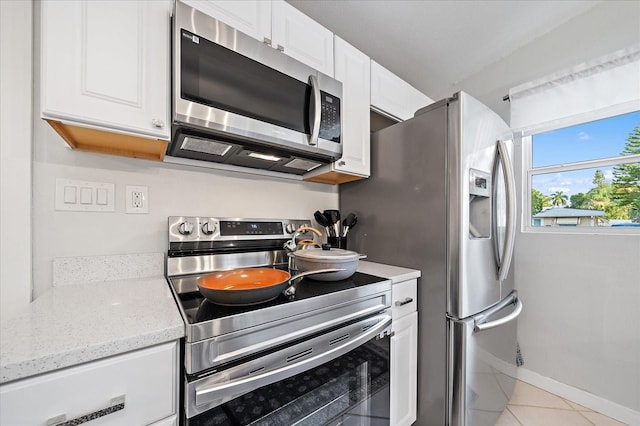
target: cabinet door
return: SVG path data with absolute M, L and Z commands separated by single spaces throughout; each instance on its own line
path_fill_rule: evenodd
M 342 135 L 343 153 L 342 157 L 335 165 L 335 170 L 342 172 L 368 177 L 370 173 L 370 117 L 369 113 L 370 97 L 370 58 L 337 36 L 335 39 L 335 78 L 343 83 L 342 119 Z
M 433 100 L 412 86 L 409 86 L 410 92 L 410 101 L 411 109 L 410 114 L 412 118 L 416 111 L 424 107 L 433 103 Z
M 287 55 L 333 78 L 334 71 L 333 33 L 283 0 L 272 1 L 272 46 L 282 51 Z
M 390 406 L 391 425 L 396 426 L 410 425 L 416 420 L 417 410 L 417 328 L 417 317 L 419 313 L 415 312 L 398 320 L 394 319 L 392 325 L 393 335 L 391 339 L 391 376 L 390 395 L 391 399 Z
M 187 4 L 258 40 L 271 44 L 271 2 L 263 0 L 182 0 Z
M 177 343 L 172 342 L 57 371 L 10 383 L 0 386 L 0 425 L 44 425 L 61 421 L 74 421 L 77 425 L 92 419 L 90 424 L 95 426 L 118 425 L 141 425 L 169 419 L 177 413 L 178 391 L 179 386 L 178 373 L 179 357 Z
M 176 415 L 175 415 L 173 416 L 172 416 L 154 423 L 149 426 L 178 426 L 178 419 Z
M 168 140 L 170 128 L 169 115 L 169 41 L 170 3 L 166 1 L 129 1 L 123 2 L 85 0 L 72 2 L 48 1 L 42 2 L 41 101 L 43 117 L 70 121 L 82 124 L 161 138 Z
M 417 279 L 411 279 L 405 281 L 393 284 L 392 291 L 392 316 L 393 320 L 399 319 L 404 316 L 417 310 Z
M 405 120 L 412 116 L 411 107 L 409 107 L 408 88 L 408 83 L 374 61 L 371 61 L 371 106 L 375 109 L 382 113 L 400 120 Z

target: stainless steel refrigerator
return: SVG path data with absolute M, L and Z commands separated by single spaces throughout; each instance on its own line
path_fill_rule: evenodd
M 419 110 L 413 118 L 373 133 L 371 143 L 371 175 L 369 179 L 343 184 L 340 188 L 340 210 L 358 214 L 358 225 L 347 234 L 348 248 L 367 255 L 367 260 L 422 270 L 418 285 L 418 425 L 494 425 L 506 406 L 514 387 L 517 342 L 516 319 L 523 306 L 513 288 L 513 280 L 510 271 L 515 233 L 516 205 L 511 156 L 513 151 L 512 134 L 508 126 L 497 114 L 466 93 L 459 93 Z

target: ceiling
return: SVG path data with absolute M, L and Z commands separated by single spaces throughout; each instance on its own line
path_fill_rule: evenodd
M 543 35 L 592 8 L 602 1 L 571 0 L 352 0 L 286 0 L 291 4 L 433 99 L 439 99 L 450 95 L 455 86 Z

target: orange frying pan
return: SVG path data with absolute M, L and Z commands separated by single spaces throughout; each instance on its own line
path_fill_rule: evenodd
M 262 267 L 264 268 L 247 268 L 216 272 L 197 278 L 197 285 L 200 292 L 210 302 L 221 305 L 234 306 L 252 305 L 266 302 L 276 298 L 297 278 L 318 273 L 342 272 L 344 269 L 326 269 L 304 272 L 293 276 L 288 272 L 276 269 Z

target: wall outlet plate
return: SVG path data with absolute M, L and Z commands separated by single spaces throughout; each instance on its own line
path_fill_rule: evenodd
M 125 190 L 125 203 L 126 213 L 131 214 L 145 214 L 149 213 L 149 203 L 148 186 L 138 186 L 126 185 Z

